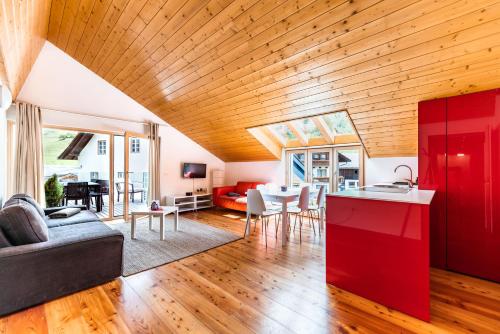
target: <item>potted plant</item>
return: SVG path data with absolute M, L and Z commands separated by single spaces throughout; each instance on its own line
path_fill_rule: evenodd
M 55 207 L 59 206 L 61 201 L 63 197 L 63 185 L 59 182 L 56 173 L 46 181 L 44 186 L 46 203 L 47 207 Z

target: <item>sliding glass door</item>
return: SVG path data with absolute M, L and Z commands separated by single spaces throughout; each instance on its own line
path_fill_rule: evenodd
M 334 184 L 336 191 L 341 191 L 358 188 L 358 187 L 363 185 L 363 152 L 360 146 L 355 146 L 351 147 L 339 147 L 334 149 L 335 177 Z
M 126 199 L 125 192 L 125 186 L 124 188 L 125 180 L 125 137 L 122 135 L 113 135 L 113 162 L 114 169 L 113 173 L 114 177 L 113 188 L 113 199 L 114 197 L 113 206 L 114 208 L 113 213 L 113 217 L 122 217 L 124 214 L 124 208 Z
M 312 149 L 308 150 L 309 161 L 310 181 L 313 189 L 319 190 L 321 186 L 325 186 L 325 192 L 329 193 L 331 189 L 333 171 L 332 154 L 332 148 L 323 148 L 321 149 Z
M 289 187 L 296 188 L 307 182 L 307 150 L 295 150 L 291 151 L 287 154 L 287 184 Z
M 125 137 L 127 144 L 126 153 L 125 155 L 127 160 L 126 167 L 126 181 L 128 185 L 127 193 L 128 191 L 127 201 L 128 215 L 135 209 L 148 204 L 149 166 L 149 140 L 146 136 L 138 134 L 126 133 Z
M 62 184 L 64 193 L 58 204 L 71 204 L 88 205 L 100 218 L 105 219 L 111 218 L 110 211 L 110 191 L 111 147 L 111 134 L 102 132 L 93 132 L 84 130 L 57 128 L 43 128 L 42 137 L 44 160 L 44 175 L 45 181 L 54 176 Z M 49 205 L 57 204 L 49 199 Z
M 363 182 L 363 158 L 361 146 L 347 146 L 345 147 L 326 147 L 303 150 L 288 150 L 286 156 L 286 172 L 287 184 L 289 187 L 296 188 L 306 184 L 310 185 L 314 190 L 318 190 L 321 186 L 325 186 L 325 191 L 328 193 L 334 191 L 340 191 L 361 186 Z

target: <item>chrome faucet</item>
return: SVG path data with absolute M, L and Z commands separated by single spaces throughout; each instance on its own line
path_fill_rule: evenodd
M 407 165 L 401 164 L 403 165 L 398 165 L 394 170 L 394 172 L 395 174 L 400 167 L 405 167 L 409 169 L 410 173 L 410 179 L 406 179 L 404 180 L 409 181 L 409 185 L 411 189 L 413 186 L 413 172 L 411 168 Z

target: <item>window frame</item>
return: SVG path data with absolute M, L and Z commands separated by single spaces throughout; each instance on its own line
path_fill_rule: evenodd
M 140 142 L 140 138 L 131 138 L 130 141 L 130 152 L 134 154 L 140 154 L 141 148 Z
M 105 140 L 98 140 L 97 143 L 97 155 L 107 155 L 107 141 Z M 102 150 L 101 144 L 104 144 L 104 149 L 102 153 L 101 148 Z

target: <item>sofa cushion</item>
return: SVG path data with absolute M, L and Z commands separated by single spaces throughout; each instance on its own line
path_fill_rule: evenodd
M 79 208 L 65 208 L 52 213 L 48 215 L 50 219 L 64 218 L 68 218 L 73 216 L 81 212 L 81 209 Z
M 11 205 L 5 208 L 0 211 L 0 227 L 5 236 L 12 245 L 21 245 L 46 241 L 48 240 L 48 229 L 43 219 L 37 211 L 34 206 L 25 202 L 21 202 L 17 205 Z
M 43 219 L 45 217 L 45 213 L 42 207 L 30 196 L 26 194 L 15 194 L 17 195 L 13 195 L 4 205 L 4 208 L 9 206 L 12 205 L 16 205 L 20 203 L 20 201 L 25 201 L 23 202 L 28 203 L 33 206 Z
M 49 236 L 51 241 L 55 241 L 64 239 L 69 238 L 69 239 L 80 238 L 84 239 L 98 237 L 109 234 L 113 229 L 103 223 L 99 221 L 94 221 L 82 224 L 78 224 L 70 226 L 67 225 L 55 227 L 49 229 Z M 121 233 L 117 230 L 115 234 L 119 235 Z
M 241 194 L 239 195 L 245 196 L 248 189 L 252 189 L 255 188 L 256 184 L 257 183 L 251 182 L 245 182 L 241 181 L 237 183 L 235 192 Z
M 90 222 L 99 221 L 98 215 L 88 210 L 84 210 L 70 217 L 66 218 L 46 219 L 45 221 L 46 225 L 50 228 L 61 226 L 71 225 L 85 223 Z

